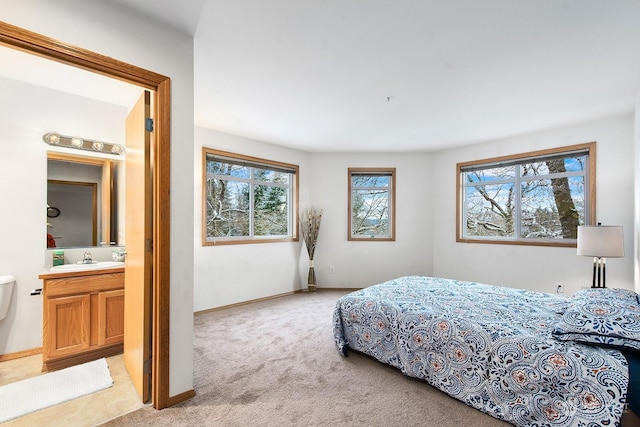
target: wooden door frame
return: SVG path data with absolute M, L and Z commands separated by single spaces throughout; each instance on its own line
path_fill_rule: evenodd
M 73 45 L 62 42 L 0 21 L 0 44 L 102 75 L 137 85 L 155 92 L 154 116 L 155 126 L 155 144 L 153 152 L 153 193 L 154 231 L 152 277 L 152 387 L 151 396 L 154 408 L 161 409 L 191 397 L 191 393 L 187 393 L 179 399 L 169 397 L 169 368 L 170 294 L 170 115 L 171 111 L 170 88 L 170 78 Z

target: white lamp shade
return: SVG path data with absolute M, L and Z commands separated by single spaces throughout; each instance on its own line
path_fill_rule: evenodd
M 577 236 L 577 256 L 583 256 L 602 257 L 607 258 L 624 257 L 623 226 L 579 226 Z

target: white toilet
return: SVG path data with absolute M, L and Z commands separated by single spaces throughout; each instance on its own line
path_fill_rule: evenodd
M 4 319 L 8 312 L 9 307 L 11 300 L 12 292 L 15 282 L 15 277 L 11 275 L 0 275 L 0 320 Z

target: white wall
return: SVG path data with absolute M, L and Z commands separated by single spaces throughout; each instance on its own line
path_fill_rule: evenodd
M 414 274 L 429 275 L 432 271 L 432 217 L 434 209 L 439 209 L 432 196 L 434 185 L 429 172 L 432 168 L 431 155 L 424 153 L 384 153 L 370 154 L 356 153 L 352 154 L 336 153 L 331 154 L 313 153 L 311 164 L 311 186 L 310 191 L 312 204 L 324 210 L 314 261 L 318 287 L 335 288 L 358 288 L 368 286 L 400 276 Z M 348 241 L 348 167 L 396 167 L 396 240 L 392 242 L 376 241 Z M 300 269 L 306 272 L 308 261 L 305 250 L 301 258 Z M 334 266 L 334 273 L 330 274 L 330 266 Z
M 201 147 L 208 147 L 256 157 L 300 165 L 300 209 L 313 205 L 324 210 L 314 262 L 318 288 L 349 288 L 364 287 L 402 275 L 413 274 L 430 274 L 432 269 L 431 220 L 433 206 L 428 172 L 431 166 L 431 156 L 425 153 L 339 154 L 307 153 L 202 128 L 195 128 L 195 156 L 200 159 L 194 178 L 196 183 L 195 222 L 200 225 L 202 216 L 202 172 Z M 308 256 L 302 240 L 296 243 L 251 244 L 216 246 L 202 246 L 201 227 L 197 226 L 194 235 L 195 253 L 194 310 L 198 311 L 307 288 Z M 348 186 L 348 167 L 396 167 L 396 242 L 347 242 Z M 334 274 L 329 274 L 329 266 L 334 266 Z
M 608 260 L 608 286 L 633 288 L 633 198 L 628 196 L 633 193 L 633 116 L 629 114 L 477 145 L 432 153 L 304 153 L 200 128 L 196 129 L 196 156 L 200 156 L 202 145 L 249 155 L 301 164 L 301 208 L 311 204 L 324 210 L 314 264 L 316 270 L 318 287 L 333 288 L 365 287 L 395 277 L 412 274 L 441 276 L 555 293 L 557 283 L 564 283 L 566 295 L 591 284 L 591 259 L 575 256 L 575 248 L 455 243 L 455 175 L 457 162 L 472 160 L 575 144 L 596 141 L 597 219 L 605 224 L 624 225 L 626 258 Z M 201 247 L 201 229 L 197 227 L 194 237 L 196 247 L 195 310 L 202 310 L 306 287 L 308 260 L 304 245 L 234 245 L 219 247 Z M 348 190 L 348 167 L 397 167 L 396 242 L 352 242 L 347 240 Z M 201 172 L 196 170 L 196 224 L 201 221 Z
M 597 199 L 596 208 L 597 220 L 605 225 L 620 225 L 624 227 L 625 248 L 626 258 L 607 260 L 607 286 L 633 289 L 634 181 L 633 143 L 634 129 L 633 115 L 629 114 L 615 117 L 476 145 L 434 153 L 431 179 L 434 184 L 433 195 L 438 207 L 434 212 L 433 231 L 434 275 L 547 292 L 554 292 L 558 283 L 565 283 L 565 294 L 571 294 L 582 287 L 590 286 L 592 274 L 592 260 L 587 257 L 576 257 L 576 248 L 560 248 L 491 244 L 459 243 L 455 242 L 456 230 L 456 163 L 461 162 L 596 141 L 596 185 Z
M 187 35 L 155 22 L 115 3 L 96 0 L 2 0 L 1 5 L 3 21 L 167 76 L 171 78 L 172 115 L 171 132 L 171 255 L 170 278 L 171 282 L 170 335 L 170 396 L 193 389 L 193 374 L 192 346 L 193 326 L 193 210 L 194 206 L 193 179 L 194 164 L 193 147 L 193 39 Z
M 195 221 L 197 225 L 193 230 L 195 254 L 194 299 L 194 310 L 198 311 L 289 292 L 299 290 L 301 273 L 297 267 L 301 251 L 301 240 L 297 242 L 289 242 L 211 246 L 202 246 L 202 146 L 255 157 L 298 165 L 300 167 L 299 188 L 300 206 L 307 206 L 309 198 L 309 153 L 302 152 L 202 128 L 195 128 L 195 154 L 197 167 L 194 174 L 195 188 Z

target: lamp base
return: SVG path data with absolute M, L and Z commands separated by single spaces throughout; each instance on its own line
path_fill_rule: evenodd
M 591 288 L 606 288 L 606 260 L 602 257 L 596 257 L 594 259 L 592 284 Z

